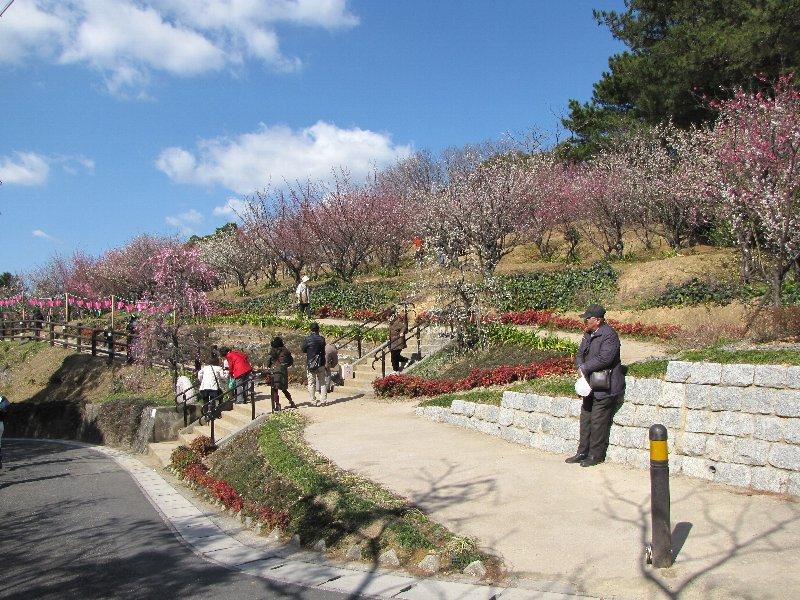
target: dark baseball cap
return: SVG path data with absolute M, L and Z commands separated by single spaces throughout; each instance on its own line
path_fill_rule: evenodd
M 581 319 L 586 319 L 592 317 L 600 318 L 604 318 L 606 312 L 605 308 L 601 305 L 597 304 L 590 304 L 587 308 L 580 316 Z

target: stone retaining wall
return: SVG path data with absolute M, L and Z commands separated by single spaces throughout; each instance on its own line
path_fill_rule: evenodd
M 800 495 L 800 367 L 674 362 L 669 363 L 665 380 L 627 378 L 626 399 L 614 417 L 607 460 L 645 469 L 649 467 L 648 430 L 653 423 L 662 423 L 669 429 L 670 472 L 742 487 Z M 553 397 L 527 393 L 505 392 L 500 407 L 457 400 L 449 407 L 419 407 L 416 413 L 431 419 L 468 428 L 513 442 L 561 454 L 573 453 L 577 446 L 581 401 L 575 397 Z

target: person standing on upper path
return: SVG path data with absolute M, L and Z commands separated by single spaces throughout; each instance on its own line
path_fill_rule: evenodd
M 324 405 L 327 400 L 327 374 L 325 354 L 326 341 L 324 337 L 319 334 L 320 329 L 318 323 L 312 322 L 310 328 L 310 333 L 303 341 L 301 347 L 301 351 L 306 353 L 307 361 L 307 385 L 310 401 L 313 405 L 317 406 Z M 316 393 L 319 390 L 321 395 L 321 399 L 318 403 Z
M 406 320 L 395 311 L 392 316 L 389 323 L 389 346 L 391 357 L 392 368 L 396 373 L 402 371 L 405 364 L 409 358 L 402 356 L 402 350 L 407 346 L 406 342 L 407 324 Z
M 275 337 L 270 344 L 270 350 L 267 363 L 267 367 L 271 369 L 272 383 L 272 387 L 276 388 L 273 410 L 280 410 L 280 404 L 277 398 L 277 393 L 282 391 L 291 408 L 297 408 L 288 389 L 288 368 L 292 366 L 294 361 L 290 351 L 285 345 L 281 337 Z
M 233 350 L 226 347 L 220 347 L 220 356 L 224 356 L 232 383 L 229 381 L 229 388 L 235 389 L 235 402 L 241 404 L 246 403 L 246 389 L 250 379 L 253 369 L 249 362 L 247 355 L 239 350 Z
M 621 346 L 618 334 L 605 320 L 605 310 L 601 305 L 591 304 L 581 316 L 584 323 L 584 334 L 576 356 L 575 363 L 581 375 L 589 382 L 590 390 L 588 395 L 584 396 L 580 419 L 579 443 L 577 453 L 565 461 L 569 463 L 579 463 L 583 467 L 589 467 L 604 462 L 609 441 L 609 435 L 613 417 L 619 407 L 624 392 L 625 384 L 624 374 L 620 356 Z
M 304 275 L 297 287 L 295 293 L 297 299 L 299 312 L 301 314 L 310 315 L 310 305 L 311 291 L 308 285 L 309 277 Z

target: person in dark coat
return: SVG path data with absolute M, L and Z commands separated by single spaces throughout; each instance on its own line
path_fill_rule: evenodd
M 310 333 L 304 340 L 301 345 L 301 351 L 306 353 L 307 361 L 307 387 L 311 403 L 316 406 L 324 405 L 327 400 L 327 370 L 325 364 L 325 351 L 326 341 L 324 337 L 319 334 L 320 329 L 318 323 L 312 322 L 310 328 Z M 320 390 L 321 396 L 320 402 L 317 401 L 316 392 Z
M 407 324 L 404 318 L 395 312 L 389 323 L 389 345 L 392 367 L 395 372 L 400 372 L 408 361 L 408 358 L 402 355 L 402 350 L 407 346 L 405 338 L 407 331 Z
M 283 392 L 286 399 L 292 408 L 297 408 L 288 389 L 288 369 L 293 363 L 293 358 L 288 348 L 286 348 L 281 337 L 276 337 L 272 340 L 267 365 L 272 371 L 272 386 Z M 277 401 L 275 408 L 280 409 L 280 405 Z
M 620 404 L 624 391 L 625 383 L 620 354 L 621 346 L 618 334 L 605 320 L 605 310 L 601 305 L 594 304 L 589 306 L 581 316 L 584 322 L 584 334 L 575 359 L 576 365 L 582 375 L 589 381 L 592 373 L 610 370 L 610 383 L 608 389 L 593 389 L 589 395 L 584 397 L 580 418 L 580 433 L 577 453 L 565 461 L 569 463 L 579 463 L 583 467 L 589 467 L 604 462 L 608 445 L 610 429 L 613 417 Z

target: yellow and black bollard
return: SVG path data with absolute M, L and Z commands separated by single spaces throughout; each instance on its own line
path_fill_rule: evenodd
M 661 568 L 670 567 L 673 563 L 670 518 L 669 464 L 668 459 L 667 430 L 665 426 L 660 424 L 655 424 L 649 428 L 650 450 L 651 506 L 652 534 L 652 543 L 650 549 L 651 562 L 654 567 Z

